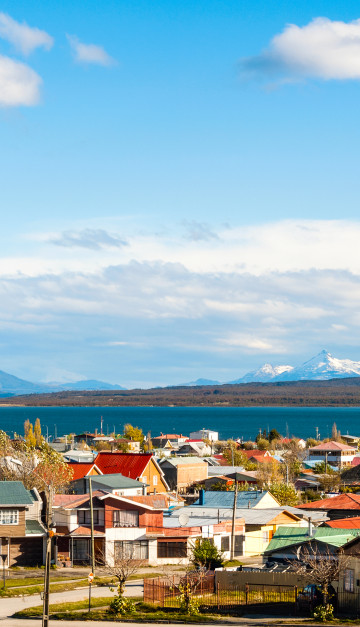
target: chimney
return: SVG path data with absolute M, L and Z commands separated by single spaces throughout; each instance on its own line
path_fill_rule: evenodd
M 312 537 L 314 532 L 311 516 L 310 518 L 309 516 L 308 521 L 308 533 L 309 537 Z
M 199 505 L 204 505 L 205 497 L 205 491 L 204 489 L 200 489 L 199 494 Z
M 143 483 L 142 489 L 142 493 L 145 497 L 146 495 L 146 489 L 147 487 L 145 483 Z

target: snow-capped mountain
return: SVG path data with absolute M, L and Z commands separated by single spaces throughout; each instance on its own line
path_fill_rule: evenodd
M 273 366 L 267 363 L 257 370 L 252 371 L 240 378 L 230 382 L 230 383 L 234 384 L 238 383 L 261 382 L 265 382 L 270 381 L 279 376 L 285 373 L 291 372 L 293 369 L 293 367 L 288 365 Z
M 304 363 L 300 366 L 293 368 L 291 371 L 276 377 L 277 381 L 313 380 L 323 380 L 335 378 L 353 377 L 360 376 L 360 362 L 345 359 L 341 360 L 334 357 L 324 349 L 317 355 Z
M 232 383 L 266 382 L 275 381 L 322 380 L 360 376 L 360 362 L 354 361 L 347 359 L 338 359 L 334 357 L 326 350 L 322 350 L 319 354 L 315 356 L 301 365 L 295 367 L 287 366 L 273 366 L 270 364 L 266 364 L 259 369 L 248 373 L 241 378 L 231 382 Z

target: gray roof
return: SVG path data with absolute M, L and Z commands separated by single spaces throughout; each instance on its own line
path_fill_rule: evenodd
M 245 519 L 245 524 L 250 525 L 264 525 L 268 523 L 281 513 L 286 512 L 294 514 L 299 518 L 302 518 L 294 512 L 289 512 L 288 507 L 279 507 L 277 508 L 261 508 L 257 509 L 239 508 L 236 509 L 236 519 Z M 232 508 L 211 508 L 207 507 L 203 509 L 201 506 L 190 506 L 182 507 L 181 512 L 189 513 L 190 517 L 195 517 L 200 520 L 212 520 L 203 524 L 214 524 L 219 521 L 232 519 Z M 180 511 L 176 510 L 171 516 L 171 518 L 178 517 Z
M 111 474 L 91 477 L 92 485 L 102 486 L 113 489 L 138 488 L 142 488 L 144 484 L 139 481 L 126 477 L 118 473 L 114 474 Z
M 208 472 L 209 476 L 220 475 L 227 475 L 235 473 L 244 474 L 246 474 L 246 471 L 245 471 L 243 466 L 215 466 L 213 467 L 209 467 L 209 468 Z
M 0 481 L 0 505 L 16 505 L 20 506 L 31 505 L 33 504 L 33 500 L 28 490 L 27 491 L 21 481 Z
M 168 462 L 175 466 L 182 464 L 190 464 L 199 463 L 204 464 L 208 463 L 201 458 L 196 456 L 190 456 L 188 457 L 171 457 L 167 458 L 162 462 L 161 463 L 162 465 Z
M 194 504 L 195 506 L 219 508 L 232 508 L 234 501 L 234 491 L 203 491 L 204 502 L 200 506 L 200 498 Z M 266 493 L 261 491 L 252 491 L 242 491 L 238 492 L 237 501 L 237 508 L 247 508 L 249 509 L 260 503 Z
M 164 517 L 163 522 L 164 527 L 168 528 L 185 527 L 198 527 L 211 526 L 218 523 L 218 517 L 209 517 L 205 518 L 197 516 L 190 515 L 188 521 L 185 525 L 181 525 L 178 517 L 171 516 L 169 517 Z M 220 520 L 231 520 L 231 514 L 225 518 Z

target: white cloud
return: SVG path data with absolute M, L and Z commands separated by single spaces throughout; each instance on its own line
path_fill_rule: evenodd
M 103 47 L 93 44 L 85 44 L 79 41 L 79 39 L 75 36 L 67 35 L 68 40 L 73 51 L 75 60 L 78 62 L 86 64 L 92 64 L 104 66 L 110 66 L 116 64 L 116 61 L 107 53 Z
M 49 239 L 49 242 L 59 246 L 70 248 L 79 247 L 94 250 L 99 250 L 103 248 L 121 248 L 127 245 L 127 242 L 116 234 L 112 234 L 102 229 L 86 229 L 79 231 L 65 231 Z
M 53 38 L 47 33 L 35 27 L 29 27 L 25 22 L 21 23 L 16 21 L 8 15 L 4 13 L 0 13 L 0 37 L 12 43 L 16 49 L 25 55 L 29 54 L 39 47 L 43 47 L 47 50 L 50 50 L 54 42 Z
M 266 352 L 281 352 L 278 347 L 275 348 L 269 341 L 259 338 L 235 333 L 226 337 L 220 338 L 219 337 L 217 341 L 221 344 L 234 348 L 242 347 L 243 348 L 261 352 L 261 353 Z
M 242 60 L 241 65 L 243 73 L 256 76 L 282 76 L 286 79 L 297 78 L 314 78 L 332 80 L 360 79 L 360 18 L 348 23 L 340 21 L 332 21 L 328 18 L 318 17 L 305 26 L 301 27 L 294 24 L 287 25 L 283 31 L 272 39 L 268 48 L 257 56 L 249 57 Z
M 42 80 L 36 72 L 28 66 L 22 63 L 0 55 L 0 106 L 5 107 L 28 106 L 34 105 L 38 103 L 40 99 L 40 87 Z

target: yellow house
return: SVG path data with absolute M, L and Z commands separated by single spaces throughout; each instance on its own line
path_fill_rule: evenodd
M 285 509 L 275 508 L 264 509 L 256 508 L 250 509 L 237 509 L 237 516 L 245 519 L 245 530 L 244 557 L 259 555 L 263 554 L 278 527 L 283 526 L 292 526 L 296 527 L 304 525 L 302 519 L 296 515 L 289 512 Z

